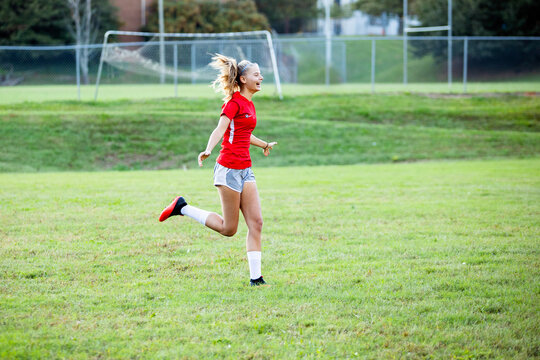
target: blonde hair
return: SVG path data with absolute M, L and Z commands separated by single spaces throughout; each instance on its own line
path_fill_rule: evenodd
M 246 70 L 254 64 L 247 60 L 244 60 L 237 64 L 237 61 L 233 58 L 216 53 L 212 58 L 213 61 L 209 64 L 212 68 L 221 71 L 213 82 L 212 85 L 216 92 L 222 92 L 224 96 L 223 100 L 226 102 L 231 99 L 234 92 L 241 90 L 240 76 L 243 75 Z

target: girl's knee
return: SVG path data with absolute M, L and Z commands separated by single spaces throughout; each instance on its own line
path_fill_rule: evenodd
M 223 236 L 230 237 L 231 237 L 235 235 L 237 231 L 237 227 L 226 227 L 220 232 Z
M 263 225 L 263 221 L 262 217 L 254 219 L 253 219 L 248 226 L 251 229 L 249 230 L 261 232 L 262 230 Z

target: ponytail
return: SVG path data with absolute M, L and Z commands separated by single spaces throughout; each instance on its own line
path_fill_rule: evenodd
M 211 60 L 213 60 L 209 65 L 213 68 L 220 71 L 217 77 L 213 82 L 212 85 L 216 92 L 221 92 L 225 95 L 223 99 L 226 102 L 231 99 L 234 93 L 235 92 L 240 90 L 240 76 L 253 64 L 245 59 L 238 64 L 235 59 L 227 56 L 215 53 Z

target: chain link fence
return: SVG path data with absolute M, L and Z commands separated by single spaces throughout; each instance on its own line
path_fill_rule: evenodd
M 447 60 L 447 37 L 412 37 L 408 36 L 407 67 L 404 69 L 403 37 L 333 37 L 331 44 L 331 64 L 326 64 L 325 52 L 327 44 L 324 37 L 281 37 L 274 42 L 281 82 L 285 84 L 314 85 L 325 85 L 327 70 L 331 71 L 328 78 L 331 85 L 345 84 L 362 86 L 369 91 L 377 91 L 380 85 L 400 85 L 399 90 L 407 91 L 410 84 L 415 90 L 422 89 L 421 84 L 444 84 L 448 81 Z M 504 83 L 513 83 L 512 89 L 520 89 L 519 84 L 532 84 L 533 89 L 540 88 L 540 37 L 452 37 L 452 77 L 453 85 L 459 84 L 459 91 L 467 92 L 469 83 L 500 83 L 500 91 L 508 90 Z M 0 46 L 0 89 L 4 92 L 25 86 L 95 84 L 103 44 L 85 46 L 23 47 Z M 181 84 L 208 84 L 213 77 L 208 65 L 211 55 L 210 48 L 202 42 L 190 41 L 189 43 L 167 42 L 165 48 L 167 68 L 175 70 L 167 72 L 165 83 L 172 84 L 176 81 Z M 125 67 L 104 63 L 101 86 L 129 84 L 160 84 L 160 71 L 137 72 L 131 70 L 128 62 Z M 255 44 L 245 43 L 238 45 L 223 39 L 212 51 L 234 46 L 241 49 L 246 58 L 266 64 L 268 60 Z M 79 72 L 80 54 L 85 48 L 88 52 L 88 74 Z M 123 50 L 135 50 L 134 45 L 129 43 L 112 44 Z M 147 55 L 155 60 L 156 47 L 146 46 Z M 76 86 L 72 95 L 80 97 L 80 87 Z M 273 81 L 271 72 L 264 82 L 269 83 Z M 407 84 L 403 84 L 406 70 Z M 287 86 L 283 90 L 287 96 Z

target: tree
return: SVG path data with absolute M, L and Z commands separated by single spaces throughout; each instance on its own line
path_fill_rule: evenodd
M 457 36 L 538 36 L 540 32 L 540 22 L 536 19 L 540 11 L 540 2 L 533 0 L 496 1 L 488 0 L 453 0 L 453 14 L 452 35 Z M 477 66 L 483 66 L 487 63 L 496 66 L 510 62 L 525 65 L 540 61 L 540 55 L 537 50 L 537 46 L 533 42 L 523 43 L 519 42 L 487 41 L 474 41 L 469 44 L 469 63 L 472 67 Z M 433 26 L 446 24 L 447 16 L 447 4 L 445 0 L 417 0 L 413 9 L 424 26 Z M 441 42 L 423 41 L 412 43 L 416 54 L 423 55 L 430 53 L 443 62 L 447 56 L 447 46 Z M 435 35 L 446 35 L 445 31 L 441 32 Z
M 385 13 L 394 14 L 403 17 L 403 0 L 357 0 L 355 3 L 355 8 L 361 11 L 374 16 L 379 16 Z
M 538 36 L 540 32 L 540 23 L 535 15 L 540 13 L 540 2 L 532 0 L 495 1 L 489 0 L 453 0 L 452 25 L 452 36 Z M 486 41 L 484 42 L 470 42 L 469 47 L 469 63 L 471 67 L 480 66 L 489 63 L 495 66 L 510 61 L 524 65 L 540 61 L 540 55 L 534 42 L 523 43 L 517 42 Z M 416 16 L 423 26 L 438 26 L 447 24 L 447 0 L 409 0 L 408 13 Z M 403 0 L 356 0 L 355 7 L 371 15 L 380 16 L 384 11 L 403 16 Z M 439 61 L 445 61 L 447 57 L 447 44 L 440 41 L 413 41 L 412 46 L 415 54 L 419 56 L 431 54 Z M 446 32 L 431 32 L 426 35 L 446 35 Z
M 490 0 L 453 0 L 453 35 L 460 36 L 536 36 L 540 35 L 540 23 L 536 17 L 540 12 L 540 2 L 533 0 L 494 1 Z M 423 26 L 432 26 L 446 23 L 447 15 L 447 5 L 446 0 L 417 0 L 413 8 Z
M 403 0 L 357 0 L 354 4 L 354 8 L 373 16 L 380 16 L 385 13 L 399 16 L 400 20 L 399 32 L 402 33 L 403 27 Z M 410 7 L 414 7 L 415 0 L 408 0 L 408 13 L 410 14 Z
M 16 0 L 1 0 L 0 5 L 0 39 L 0 45 L 60 45 L 69 43 L 72 39 L 66 31 L 66 20 L 69 16 L 69 11 L 67 7 L 58 5 L 64 5 L 62 1 L 58 1 L 28 0 L 24 1 Z
M 74 35 L 68 31 L 68 25 L 71 20 L 70 10 L 66 0 L 1 0 L 0 5 L 0 45 L 57 45 L 72 44 L 75 40 Z M 93 6 L 94 16 L 97 21 L 98 38 L 107 30 L 118 28 L 118 23 L 114 7 L 106 0 L 93 0 Z
M 94 0 L 94 6 L 92 6 L 92 0 L 65 0 L 70 12 L 72 21 L 69 24 L 68 28 L 77 45 L 88 45 L 97 41 L 99 36 L 104 36 L 100 31 L 100 11 L 107 7 L 109 1 L 98 0 Z M 84 84 L 89 84 L 89 79 L 88 75 L 89 71 L 88 65 L 90 57 L 96 50 L 83 47 L 80 51 L 80 67 Z M 107 11 L 108 14 L 114 13 L 112 8 Z M 115 29 L 117 26 L 113 25 Z
M 71 26 L 69 27 L 74 36 L 77 45 L 90 45 L 90 39 L 96 36 L 91 33 L 95 33 L 92 28 L 92 17 L 91 0 L 86 0 L 85 6 L 83 7 L 82 0 L 67 0 L 67 2 L 71 12 L 71 16 L 73 23 L 74 31 Z M 87 84 L 89 83 L 88 74 L 88 61 L 90 53 L 89 49 L 86 47 L 78 51 L 80 52 L 80 66 L 83 78 L 83 83 Z
M 268 21 L 264 15 L 258 12 L 253 0 L 230 0 L 226 1 L 212 0 L 205 1 L 191 0 L 165 0 L 163 5 L 164 9 L 164 24 L 165 32 L 170 33 L 209 33 L 232 32 L 259 30 L 264 30 L 269 29 Z M 159 32 L 158 5 L 156 0 L 150 7 L 147 25 L 141 29 L 144 31 Z
M 313 20 L 317 18 L 319 11 L 317 7 L 317 0 L 297 0 L 293 1 L 287 0 L 274 0 L 270 1 L 266 0 L 255 0 L 259 11 L 266 15 L 270 23 L 271 27 L 279 33 L 294 33 L 311 30 L 309 28 Z

